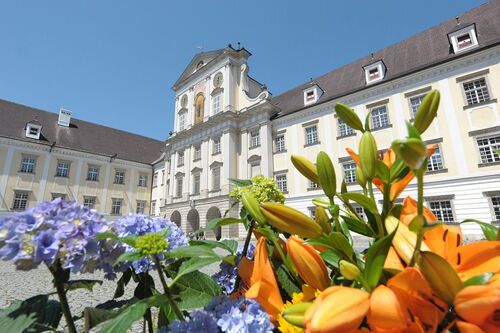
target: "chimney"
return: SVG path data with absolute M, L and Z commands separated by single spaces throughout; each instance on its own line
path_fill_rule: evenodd
M 72 112 L 69 110 L 68 110 L 61 108 L 59 112 L 58 125 L 66 127 L 69 127 L 70 125 Z

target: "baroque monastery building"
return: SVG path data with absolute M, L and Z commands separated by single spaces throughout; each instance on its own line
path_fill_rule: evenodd
M 425 142 L 438 144 L 439 148 L 429 161 L 424 195 L 427 206 L 445 223 L 455 223 L 471 218 L 497 223 L 500 219 L 500 156 L 494 152 L 500 148 L 500 111 L 497 99 L 500 92 L 500 1 L 492 1 L 410 38 L 332 71 L 273 98 L 265 85 L 250 77 L 248 62 L 251 53 L 244 48 L 228 46 L 223 49 L 196 54 L 172 87 L 175 93 L 174 124 L 170 137 L 163 142 L 77 120 L 66 121 L 65 109 L 57 115 L 3 101 L 0 108 L 0 210 L 18 210 L 59 195 L 89 204 L 88 198 L 94 198 L 93 208 L 106 215 L 120 215 L 136 211 L 168 217 L 189 233 L 203 226 L 210 220 L 226 213 L 237 217 L 238 209 L 228 197 L 231 187 L 230 178 L 246 179 L 261 174 L 275 179 L 290 205 L 308 214 L 315 213 L 310 199 L 321 195 L 321 190 L 294 170 L 290 160 L 291 154 L 301 154 L 314 161 L 319 151 L 325 151 L 334 159 L 338 178 L 343 177 L 350 191 L 362 190 L 355 182 L 355 165 L 345 150 L 349 147 L 357 151 L 360 136 L 336 117 L 334 106 L 341 101 L 353 108 L 362 120 L 371 111 L 371 127 L 381 150 L 389 148 L 392 140 L 406 136 L 405 121 L 411 121 L 424 96 L 434 88 L 441 92 L 441 102 L 437 118 L 424 135 Z M 216 231 L 217 236 L 236 238 L 244 236 L 243 226 L 230 225 Z M 477 226 L 465 225 L 465 233 L 472 237 L 481 234 Z M 413 181 L 402 194 L 416 197 L 416 185 Z M 98 170 L 98 180 L 93 180 L 94 167 Z

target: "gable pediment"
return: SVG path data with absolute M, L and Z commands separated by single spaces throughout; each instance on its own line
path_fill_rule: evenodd
M 188 78 L 198 71 L 201 70 L 220 55 L 223 54 L 225 49 L 219 49 L 213 51 L 205 52 L 201 52 L 195 55 L 189 63 L 177 81 L 175 82 L 173 87 L 174 89 Z M 200 66 L 201 62 L 203 65 Z

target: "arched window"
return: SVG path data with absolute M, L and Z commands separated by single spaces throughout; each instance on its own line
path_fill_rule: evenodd
M 203 94 L 201 93 L 197 95 L 195 103 L 195 124 L 201 123 L 203 121 L 204 113 L 205 98 Z

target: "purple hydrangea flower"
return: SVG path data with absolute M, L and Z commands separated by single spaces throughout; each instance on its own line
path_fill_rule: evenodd
M 208 333 L 219 332 L 218 328 L 216 318 L 210 313 L 204 310 L 199 310 L 192 312 L 189 319 L 185 321 L 175 321 L 168 326 L 168 328 L 164 328 L 158 331 L 158 333 L 182 333 L 189 332 L 204 333 Z
M 75 273 L 92 272 L 96 269 L 106 269 L 108 277 L 113 277 L 112 271 L 102 265 L 102 248 L 106 242 L 94 240 L 95 235 L 108 230 L 107 222 L 101 215 L 72 201 L 68 201 L 57 198 L 50 202 L 43 202 L 36 206 L 23 212 L 0 218 L 0 259 L 13 261 L 17 268 L 25 270 L 36 268 L 39 264 L 44 263 L 48 266 L 53 265 L 55 261 L 59 260 L 63 268 L 68 269 Z
M 168 251 L 172 250 L 178 247 L 188 245 L 188 242 L 184 233 L 176 224 L 166 219 L 161 218 L 157 218 L 139 214 L 131 214 L 112 222 L 111 230 L 120 237 L 124 237 L 132 235 L 142 236 L 149 233 L 159 233 L 163 232 L 167 229 L 169 230 L 166 239 L 169 244 Z M 130 267 L 132 267 L 136 273 L 142 273 L 154 267 L 154 263 L 149 258 L 143 258 L 139 260 L 119 266 L 117 270 L 122 271 Z M 133 251 L 132 246 L 124 245 L 127 251 Z
M 235 284 L 238 273 L 237 269 L 242 257 L 242 247 L 239 247 L 237 251 L 234 265 L 226 261 L 222 261 L 219 266 L 219 271 L 211 276 L 221 287 L 225 294 L 231 294 L 235 288 Z M 253 260 L 255 246 L 251 243 L 249 246 L 247 253 L 247 258 Z

